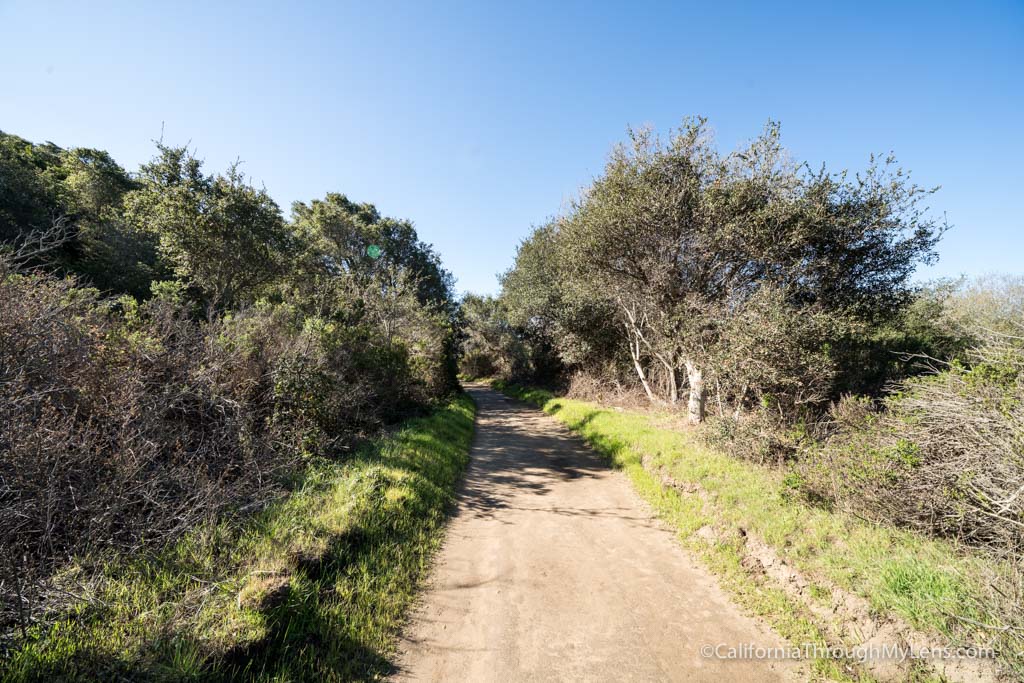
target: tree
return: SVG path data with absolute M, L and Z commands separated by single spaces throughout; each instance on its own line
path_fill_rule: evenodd
M 168 277 L 159 260 L 154 236 L 131 228 L 123 219 L 123 197 L 136 186 L 129 174 L 104 151 L 84 148 L 62 149 L 50 143 L 38 146 L 15 136 L 0 133 L 0 241 L 15 249 L 27 241 L 34 241 L 57 224 L 61 227 L 62 243 L 33 264 L 81 277 L 102 291 L 133 294 L 141 299 L 148 295 L 151 280 Z
M 150 163 L 142 166 L 138 180 L 140 187 L 126 195 L 126 215 L 133 225 L 156 236 L 162 253 L 179 277 L 199 287 L 214 306 L 227 307 L 255 298 L 261 288 L 280 275 L 294 253 L 297 245 L 277 206 L 267 193 L 248 184 L 235 163 L 224 175 L 209 176 L 202 173 L 202 162 L 186 149 L 166 146 L 161 143 L 158 147 L 159 153 Z
M 141 299 L 149 297 L 151 281 L 171 278 L 170 268 L 160 255 L 156 236 L 148 231 L 134 228 L 124 218 L 124 197 L 137 186 L 131 176 L 106 151 L 84 148 L 74 148 L 60 152 L 60 164 L 50 171 L 59 184 L 62 201 L 74 226 L 74 254 L 69 263 L 70 269 L 101 290 L 129 294 Z
M 719 362 L 728 325 L 756 305 L 758 291 L 771 287 L 796 319 L 825 315 L 868 321 L 900 309 L 911 298 L 906 283 L 916 264 L 931 259 L 942 227 L 925 215 L 918 202 L 930 192 L 912 184 L 891 158 L 873 162 L 865 174 L 854 176 L 809 171 L 790 162 L 780 144 L 778 124 L 770 123 L 762 134 L 738 152 L 723 156 L 716 151 L 704 119 L 691 119 L 664 144 L 650 130 L 631 131 L 629 144 L 615 147 L 605 169 L 553 229 L 563 290 L 574 292 L 577 300 L 599 301 L 615 310 L 622 342 L 642 386 L 652 401 L 676 402 L 683 383 L 689 388 L 688 415 L 696 423 L 704 418 L 707 382 L 723 380 Z M 819 338 L 794 332 L 785 337 L 793 341 Z
M 309 203 L 295 202 L 292 207 L 294 229 L 306 245 L 305 266 L 308 272 L 365 279 L 391 268 L 407 271 L 417 284 L 417 296 L 422 303 L 433 303 L 451 308 L 453 304 L 453 278 L 442 266 L 440 258 L 431 246 L 420 241 L 413 225 L 407 221 L 383 217 L 372 204 L 356 204 L 342 194 L 329 192 L 323 200 L 316 199 Z
M 59 156 L 60 164 L 52 169 L 54 175 L 60 182 L 64 202 L 76 216 L 98 220 L 121 207 L 124 195 L 137 186 L 129 174 L 105 151 L 86 148 L 74 148 L 62 151 Z
M 340 193 L 330 193 L 322 200 L 293 204 L 292 230 L 302 247 L 295 271 L 288 278 L 299 290 L 327 281 L 344 301 L 337 302 L 340 307 L 358 310 L 357 319 L 374 321 L 390 348 L 395 342 L 406 346 L 415 364 L 438 369 L 426 381 L 433 387 L 451 388 L 456 382 L 456 305 L 453 293 L 453 279 L 431 246 L 420 241 L 411 222 L 382 216 L 372 204 L 356 204 Z
M 529 374 L 530 357 L 527 346 L 510 324 L 508 313 L 502 301 L 493 297 L 468 294 L 463 298 L 460 308 L 463 335 L 460 358 L 460 367 L 463 373 L 472 377 L 499 377 L 505 379 L 522 378 Z
M 59 162 L 59 148 L 52 145 L 34 145 L 26 140 L 0 131 L 0 241 L 13 245 L 18 239 L 34 232 L 44 231 L 50 228 L 54 221 L 63 217 L 65 210 L 60 201 L 58 186 L 46 171 Z
M 501 278 L 501 301 L 511 324 L 530 343 L 535 379 L 543 383 L 553 383 L 564 371 L 613 364 L 621 349 L 614 309 L 602 298 L 596 298 L 584 287 L 577 287 L 565 272 L 558 220 L 553 220 L 537 228 L 519 245 L 514 264 Z

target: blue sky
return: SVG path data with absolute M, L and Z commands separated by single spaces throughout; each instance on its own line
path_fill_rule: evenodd
M 517 243 L 599 173 L 611 145 L 623 139 L 627 126 L 653 125 L 664 132 L 689 114 L 709 116 L 722 148 L 730 149 L 756 134 L 770 117 L 782 122 L 784 142 L 795 158 L 832 167 L 862 168 L 871 152 L 894 152 L 921 185 L 943 185 L 930 204 L 955 226 L 942 242 L 940 263 L 920 277 L 1024 271 L 1024 220 L 1019 206 L 1024 186 L 1024 2 L 1006 2 L 696 3 L 483 3 L 266 3 L 188 2 L 61 3 L 0 0 L 0 129 L 37 141 L 106 149 L 131 170 L 153 154 L 153 139 L 194 146 L 210 170 L 222 170 L 234 159 L 284 207 L 335 191 L 414 221 L 423 240 L 434 243 L 463 291 L 496 291 L 496 274 L 510 266 Z

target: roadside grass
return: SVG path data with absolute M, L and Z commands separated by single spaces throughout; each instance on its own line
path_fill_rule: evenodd
M 707 448 L 682 431 L 657 426 L 657 414 L 610 410 L 590 403 L 553 396 L 550 392 L 496 382 L 494 388 L 536 405 L 568 426 L 629 476 L 637 490 L 678 533 L 682 543 L 699 555 L 721 578 L 740 603 L 767 620 L 792 643 L 826 643 L 825 634 L 804 604 L 742 566 L 743 533 L 749 533 L 769 545 L 780 557 L 812 581 L 827 582 L 866 600 L 875 615 L 896 615 L 921 632 L 937 634 L 952 645 L 992 644 L 994 618 L 984 611 L 986 593 L 979 580 L 1001 569 L 987 558 L 963 552 L 951 543 L 926 538 L 903 530 L 872 524 L 851 515 L 811 506 L 792 493 L 783 472 L 744 462 Z M 832 678 L 858 678 L 862 674 L 833 660 L 817 659 L 813 665 L 817 673 Z M 1019 670 L 1021 663 L 1010 641 L 995 641 L 1007 668 Z M 656 471 L 668 472 L 673 481 L 701 492 L 690 495 L 663 484 Z M 695 533 L 706 525 L 720 531 L 720 540 L 711 543 Z M 812 583 L 812 595 L 827 596 L 829 589 Z
M 330 681 L 379 679 L 391 671 L 396 637 L 443 536 L 445 520 L 469 455 L 475 409 L 471 399 L 463 394 L 430 415 L 408 421 L 397 432 L 371 443 L 343 462 L 315 462 L 291 494 L 252 518 L 198 529 L 158 556 L 99 566 L 78 565 L 68 570 L 65 584 L 76 585 L 76 578 L 97 574 L 82 606 L 49 628 L 32 631 L 27 642 L 1 661 L 2 680 L 185 680 Z

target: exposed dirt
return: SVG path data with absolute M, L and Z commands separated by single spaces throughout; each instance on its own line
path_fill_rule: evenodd
M 761 574 L 807 610 L 833 646 L 882 651 L 886 647 L 898 646 L 920 652 L 925 649 L 938 650 L 949 645 L 914 629 L 897 617 L 876 615 L 871 609 L 868 601 L 819 578 L 815 582 L 820 586 L 829 586 L 828 601 L 814 599 L 808 579 L 779 555 L 773 547 L 741 529 L 744 553 L 741 565 L 751 574 Z M 875 679 L 882 681 L 916 680 L 915 671 L 932 675 L 940 680 L 964 683 L 994 683 L 1001 678 L 993 660 L 962 658 L 900 661 L 896 658 L 879 657 L 865 661 L 862 666 Z M 720 542 L 726 534 L 710 525 L 697 529 L 696 535 L 708 543 Z M 676 483 L 667 475 L 662 475 L 662 482 L 697 495 L 704 495 L 703 491 Z
M 829 601 L 815 600 L 811 590 L 811 581 L 777 554 L 773 547 L 743 529 L 734 529 L 730 532 L 711 526 L 703 526 L 694 533 L 708 544 L 723 542 L 730 533 L 738 533 L 743 545 L 741 566 L 751 575 L 761 575 L 803 607 L 827 637 L 831 646 L 880 651 L 885 647 L 897 646 L 919 652 L 925 649 L 939 650 L 950 645 L 914 629 L 893 615 L 881 616 L 872 611 L 867 600 L 842 589 L 819 577 L 814 580 L 819 587 L 829 587 Z M 899 661 L 895 658 L 880 657 L 863 662 L 862 666 L 875 680 L 886 681 L 916 680 L 930 674 L 940 680 L 964 683 L 993 683 L 1001 679 L 994 660 L 962 658 Z M 663 486 L 675 489 L 684 495 L 695 496 L 706 502 L 708 493 L 696 483 L 676 481 L 664 467 L 656 467 L 645 455 L 642 465 L 660 479 Z
M 457 511 L 421 605 L 404 637 L 397 679 L 424 681 L 747 681 L 796 680 L 804 677 L 795 661 L 717 660 L 700 655 L 702 645 L 783 647 L 783 639 L 733 606 L 708 572 L 695 564 L 619 473 L 613 472 L 590 450 L 554 420 L 483 386 L 468 388 L 478 405 L 477 431 Z

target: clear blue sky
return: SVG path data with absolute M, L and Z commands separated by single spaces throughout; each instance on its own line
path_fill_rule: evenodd
M 624 137 L 626 127 L 650 124 L 664 131 L 692 113 L 708 115 L 724 149 L 755 135 L 769 117 L 782 121 L 785 143 L 796 158 L 835 167 L 863 168 L 869 153 L 893 150 L 921 184 L 944 186 L 930 204 L 956 225 L 941 247 L 942 261 L 923 276 L 1024 270 L 1024 130 L 1024 4 L 1020 0 L 963 2 L 737 3 L 465 2 L 268 3 L 184 2 L 64 3 L 0 0 L 0 128 L 33 140 L 105 148 L 131 170 L 151 156 L 162 125 L 167 143 L 190 143 L 215 171 L 235 160 L 287 210 L 291 203 L 338 191 L 415 222 L 422 238 L 434 244 L 464 291 L 495 291 L 495 274 L 509 267 L 517 243 L 600 171 L 610 146 Z

